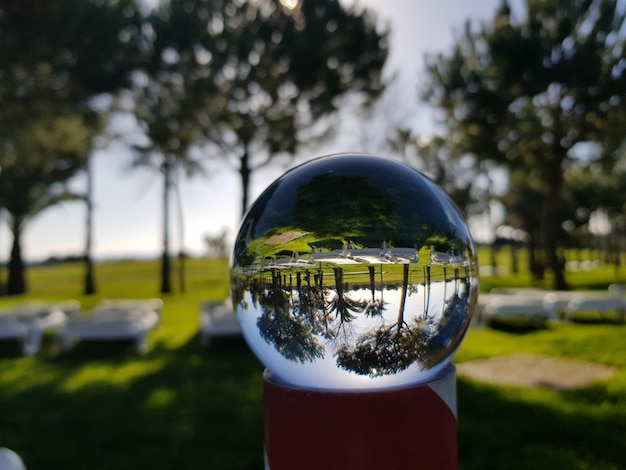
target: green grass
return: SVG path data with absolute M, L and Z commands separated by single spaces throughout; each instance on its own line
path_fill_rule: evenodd
M 458 385 L 459 427 L 459 452 L 463 469 L 501 468 L 514 469 L 622 469 L 626 468 L 626 459 L 624 439 L 626 435 L 626 356 L 624 352 L 624 338 L 626 326 L 558 324 L 532 334 L 516 335 L 485 329 L 472 329 L 456 358 L 457 362 L 473 359 L 513 354 L 522 352 L 562 357 L 610 365 L 618 368 L 618 372 L 609 380 L 597 382 L 579 390 L 561 391 L 550 389 L 497 386 L 460 379 Z
M 510 247 L 503 247 L 497 251 L 495 259 L 496 265 L 499 271 L 497 276 L 481 276 L 481 291 L 486 292 L 495 287 L 531 287 L 551 289 L 553 285 L 553 277 L 550 271 L 546 271 L 544 280 L 533 280 L 528 270 L 528 256 L 525 250 L 518 250 L 518 273 L 512 272 L 512 259 Z M 592 270 L 567 270 L 565 274 L 566 280 L 572 289 L 606 289 L 611 283 L 626 283 L 626 254 L 621 254 L 621 267 L 617 268 L 610 264 L 603 263 L 598 267 Z M 566 250 L 565 255 L 566 260 L 572 261 L 583 260 L 601 261 L 605 257 L 600 253 L 587 250 L 580 253 L 573 250 Z M 492 266 L 492 257 L 488 247 L 480 246 L 477 251 L 480 267 Z
M 20 453 L 29 470 L 48 469 L 263 469 L 262 367 L 241 339 L 216 340 L 207 350 L 202 348 L 197 336 L 199 304 L 204 300 L 219 300 L 228 296 L 227 263 L 223 260 L 189 260 L 185 292 L 164 296 L 163 326 L 151 336 L 149 353 L 138 357 L 128 344 L 83 345 L 67 355 L 58 355 L 50 336 L 38 356 L 26 358 L 0 355 L 0 444 Z M 626 433 L 626 325 L 599 323 L 580 324 L 554 323 L 543 329 L 518 334 L 483 328 L 471 329 L 454 362 L 525 352 L 584 360 L 614 366 L 619 372 L 610 379 L 573 391 L 491 385 L 459 378 L 458 387 L 460 469 L 466 470 L 499 468 L 514 469 L 626 469 L 625 437 Z M 158 297 L 158 263 L 145 261 L 98 264 L 96 272 L 99 296 L 82 297 L 82 266 L 68 265 L 29 268 L 29 295 L 0 299 L 0 308 L 18 302 L 35 299 L 52 300 L 78 299 L 88 309 L 104 297 Z M 589 271 L 589 282 L 594 283 L 605 275 Z M 498 277 L 489 281 L 497 286 Z

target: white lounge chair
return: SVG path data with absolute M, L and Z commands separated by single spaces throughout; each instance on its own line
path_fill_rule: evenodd
M 10 310 L 0 314 L 0 339 L 13 339 L 18 340 L 22 354 L 28 356 L 36 354 L 40 350 L 43 334 L 63 327 L 67 321 L 67 317 L 64 307 L 69 309 L 70 305 L 75 309 L 75 301 L 79 309 L 80 305 L 76 300 L 71 303 L 56 304 L 40 302 L 32 302 L 19 305 Z
M 611 294 L 617 297 L 619 297 L 623 299 L 626 299 L 626 284 L 619 284 L 616 283 L 609 285 L 608 290 Z
M 211 301 L 203 302 L 200 311 L 200 338 L 203 346 L 208 346 L 212 338 L 228 336 L 236 336 L 241 335 L 241 329 L 235 313 L 234 313 L 230 299 L 226 299 L 225 301 L 220 303 Z
M 58 343 L 62 351 L 67 351 L 71 349 L 76 341 L 90 341 L 131 340 L 135 342 L 136 348 L 139 353 L 145 353 L 148 348 L 148 336 L 151 331 L 159 327 L 162 310 L 162 303 L 161 299 L 133 300 L 118 300 L 108 299 L 101 302 L 92 312 L 89 316 L 71 319 L 57 334 Z
M 588 296 L 583 294 L 579 294 L 572 297 L 572 298 L 568 303 L 566 309 L 567 314 L 570 315 L 579 312 L 597 311 L 602 315 L 610 311 L 616 311 L 622 320 L 626 309 L 626 301 L 624 298 L 613 295 L 598 295 Z
M 502 295 L 494 298 L 484 307 L 483 314 L 486 317 L 500 316 L 503 317 L 515 317 L 531 319 L 544 320 L 552 319 L 556 318 L 555 312 L 550 306 L 545 304 L 542 297 L 538 297 L 532 296 L 526 297 L 522 295 Z
M 557 311 L 551 303 L 544 301 L 551 291 L 533 288 L 508 288 L 506 289 L 493 289 L 487 294 L 481 293 L 478 298 L 476 313 L 478 323 L 493 317 L 511 317 L 531 319 L 544 321 L 557 318 Z
M 113 308 L 135 308 L 149 310 L 156 312 L 160 317 L 162 313 L 163 301 L 159 298 L 151 298 L 147 299 L 102 299 L 97 309 Z

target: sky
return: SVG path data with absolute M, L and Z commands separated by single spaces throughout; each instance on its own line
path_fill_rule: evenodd
M 162 203 L 161 178 L 146 169 L 130 169 L 131 155 L 123 146 L 113 143 L 109 149 L 96 151 L 91 160 L 94 178 L 93 254 L 96 259 L 128 257 L 159 257 L 162 245 Z M 384 72 L 387 77 L 396 74 L 395 91 L 407 106 L 407 117 L 418 131 L 433 125 L 430 113 L 419 107 L 417 89 L 424 54 L 448 53 L 467 19 L 486 21 L 492 17 L 501 0 L 357 0 L 358 4 L 376 12 L 381 23 L 391 26 L 390 51 Z M 210 174 L 183 181 L 180 191 L 185 224 L 184 233 L 184 249 L 193 255 L 201 255 L 205 252 L 204 237 L 228 230 L 230 238 L 235 236 L 240 221 L 241 191 L 237 171 L 223 166 L 212 170 Z M 23 257 L 28 261 L 38 261 L 54 256 L 82 255 L 85 243 L 85 205 L 78 202 L 69 202 L 42 212 L 27 225 L 22 241 Z M 251 202 L 275 179 L 289 168 L 282 167 L 263 170 L 252 175 Z M 315 157 L 327 154 L 355 151 L 353 139 L 345 138 L 310 156 Z M 0 261 L 6 262 L 10 253 L 12 238 L 3 219 L 0 223 Z M 181 245 L 178 234 L 177 203 L 173 199 L 171 221 L 171 252 L 176 253 Z M 72 181 L 71 187 L 78 191 L 85 189 L 85 178 L 81 176 Z M 130 126 L 132 122 L 120 121 L 117 125 Z M 303 161 L 295 160 L 292 166 Z

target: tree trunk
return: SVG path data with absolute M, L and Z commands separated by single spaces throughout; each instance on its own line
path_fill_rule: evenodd
M 92 258 L 91 258 L 90 254 L 87 253 L 84 258 L 85 275 L 84 282 L 85 280 L 84 291 L 84 295 L 92 295 L 96 293 L 95 280 Z
M 519 269 L 518 252 L 517 247 L 515 243 L 514 243 L 510 245 L 511 263 L 511 272 L 518 275 Z
M 248 207 L 249 201 L 249 191 L 250 177 L 251 171 L 249 165 L 249 153 L 247 143 L 244 146 L 244 151 L 240 159 L 240 172 L 242 187 L 242 211 L 241 213 L 242 219 L 245 214 Z
M 568 290 L 568 285 L 565 279 L 564 268 L 558 252 L 558 247 L 559 235 L 561 224 L 561 198 L 563 183 L 563 176 L 561 171 L 554 171 L 552 177 L 547 180 L 547 190 L 543 208 L 541 224 L 544 249 L 546 254 L 548 267 L 552 270 L 554 278 L 553 288 L 557 290 Z
M 396 323 L 398 327 L 398 330 L 403 327 L 404 321 L 404 313 L 405 309 L 406 299 L 408 288 L 409 268 L 409 264 L 404 263 L 403 266 L 403 279 L 402 283 L 400 303 Z
M 185 277 L 186 272 L 185 267 L 186 256 L 185 243 L 185 229 L 183 207 L 180 191 L 180 180 L 175 186 L 176 199 L 177 203 L 178 225 L 179 251 L 178 254 L 178 269 L 179 291 L 184 294 L 186 289 L 185 284 Z
M 7 293 L 9 295 L 18 295 L 26 293 L 27 290 L 25 278 L 25 269 L 21 253 L 21 245 L 20 241 L 21 233 L 21 225 L 19 221 L 14 221 L 12 228 L 13 238 L 14 236 L 8 268 Z
M 171 271 L 169 251 L 169 196 L 171 184 L 170 177 L 171 179 L 170 168 L 168 164 L 164 163 L 162 168 L 164 180 L 163 193 L 163 247 L 161 263 L 161 293 L 171 293 Z
M 85 266 L 84 291 L 84 295 L 92 295 L 96 293 L 95 280 L 91 255 L 92 251 L 93 229 L 93 206 L 92 202 L 93 188 L 93 177 L 90 164 L 90 159 L 88 156 L 86 164 L 87 187 L 86 196 L 86 239 L 84 261 Z
M 497 261 L 496 257 L 498 249 L 495 244 L 496 243 L 492 243 L 490 246 L 490 254 L 492 270 L 492 275 L 495 276 L 498 274 Z
M 370 282 L 370 287 L 372 298 L 372 302 L 376 301 L 375 300 L 375 268 L 374 266 L 370 266 L 368 267 Z
M 528 258 L 529 268 L 532 278 L 532 280 L 537 281 L 543 280 L 544 276 L 544 271 L 545 267 L 537 241 L 540 238 L 535 235 L 532 235 L 528 243 Z
M 0 296 L 2 296 L 6 295 L 7 286 L 4 280 L 4 266 L 0 259 Z M 0 209 L 0 218 L 2 217 L 3 213 L 3 209 Z

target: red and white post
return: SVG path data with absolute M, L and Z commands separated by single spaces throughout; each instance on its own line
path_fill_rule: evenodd
M 295 387 L 277 380 L 268 369 L 264 375 L 265 436 L 265 470 L 403 470 L 414 469 L 437 470 L 458 470 L 457 443 L 456 386 L 455 367 L 450 365 L 431 381 L 399 388 L 368 391 L 309 390 Z

